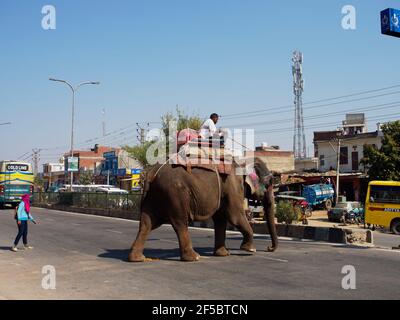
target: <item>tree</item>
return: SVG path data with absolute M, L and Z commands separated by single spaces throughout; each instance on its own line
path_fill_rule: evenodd
M 364 145 L 364 156 L 361 162 L 367 169 L 371 180 L 400 180 L 400 121 L 396 121 L 387 123 L 382 126 L 383 137 L 382 140 L 382 145 L 380 149 L 375 148 L 374 146 L 368 145 Z
M 161 117 L 162 123 L 162 130 L 164 134 L 165 149 L 167 156 L 169 153 L 171 143 L 176 143 L 176 132 L 171 133 L 169 132 L 172 127 L 176 131 L 180 131 L 184 129 L 189 128 L 195 130 L 199 130 L 202 124 L 202 120 L 199 115 L 194 115 L 188 116 L 181 110 L 177 106 L 176 111 L 176 115 L 172 112 L 167 113 Z
M 148 161 L 146 155 L 148 148 L 155 142 L 153 141 L 148 141 L 143 144 L 134 146 L 128 146 L 128 145 L 121 147 L 140 163 L 143 167 L 147 167 L 148 165 Z
M 93 173 L 89 171 L 82 171 L 79 175 L 78 183 L 82 185 L 88 185 L 92 183 L 93 181 Z
M 44 186 L 44 180 L 40 175 L 36 175 L 34 178 L 34 184 L 35 190 L 43 190 Z
M 202 124 L 202 120 L 199 115 L 194 114 L 190 116 L 185 114 L 183 111 L 176 107 L 176 114 L 172 112 L 168 112 L 161 117 L 162 124 L 161 128 L 163 135 L 161 136 L 159 141 L 156 142 L 160 144 L 157 152 L 165 152 L 165 158 L 169 153 L 171 143 L 176 143 L 176 132 L 174 131 L 179 131 L 188 128 L 196 130 L 199 130 Z M 156 141 L 149 141 L 141 145 L 133 146 L 128 146 L 128 145 L 121 147 L 126 151 L 135 158 L 145 167 L 149 165 L 146 155 L 149 148 Z M 154 156 L 163 156 L 164 154 L 157 154 Z M 174 132 L 169 133 L 171 128 Z

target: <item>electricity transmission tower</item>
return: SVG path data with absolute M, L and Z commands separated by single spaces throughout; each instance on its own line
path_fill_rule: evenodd
M 303 115 L 302 95 L 304 88 L 304 84 L 302 68 L 303 58 L 303 54 L 296 50 L 293 54 L 292 62 L 293 62 L 292 68 L 293 78 L 293 87 L 295 99 L 294 100 L 295 109 L 294 126 L 293 153 L 294 152 L 295 159 L 304 158 L 307 156 L 306 151 L 306 146 Z
M 38 170 L 40 158 L 40 152 L 43 150 L 39 149 L 35 148 L 36 149 L 32 149 L 33 155 L 32 153 L 32 158 L 34 165 L 34 176 L 37 176 L 38 174 Z
M 148 122 L 147 125 L 147 130 L 144 128 L 138 123 L 136 123 L 137 127 L 137 132 L 138 134 L 137 139 L 142 146 L 146 141 L 146 132 L 148 132 L 149 124 Z

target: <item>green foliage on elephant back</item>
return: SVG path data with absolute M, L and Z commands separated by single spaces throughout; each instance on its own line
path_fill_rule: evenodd
M 290 224 L 294 221 L 298 221 L 299 217 L 299 212 L 301 211 L 297 208 L 294 208 L 291 202 L 287 201 L 280 201 L 277 203 L 276 210 L 276 216 L 278 223 L 282 223 Z

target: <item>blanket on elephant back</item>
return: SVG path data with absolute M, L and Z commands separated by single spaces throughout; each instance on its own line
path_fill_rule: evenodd
M 208 170 L 215 172 L 217 169 L 220 174 L 224 174 L 229 175 L 232 171 L 232 162 L 224 161 L 210 157 L 195 157 L 192 155 L 187 155 L 181 152 L 171 155 L 169 161 L 171 165 L 178 166 L 182 166 L 186 168 L 189 173 L 192 168 L 200 168 Z

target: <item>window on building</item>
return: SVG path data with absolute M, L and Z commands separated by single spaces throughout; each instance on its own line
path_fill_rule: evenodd
M 319 157 L 320 161 L 320 166 L 324 166 L 325 164 L 325 159 L 324 155 L 320 155 Z
M 348 163 L 348 147 L 341 147 L 340 150 L 340 165 L 347 165 Z

